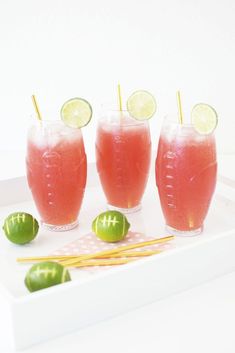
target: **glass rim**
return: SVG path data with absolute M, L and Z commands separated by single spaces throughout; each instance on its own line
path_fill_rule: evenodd
M 100 124 L 103 122 L 108 125 L 119 126 L 123 125 L 124 128 L 125 127 L 132 126 L 149 125 L 148 120 L 139 120 L 132 117 L 127 110 L 105 110 L 105 112 L 102 112 L 102 115 L 99 117 L 98 122 Z M 128 121 L 125 120 L 125 115 L 123 121 L 121 115 L 122 112 L 127 114 Z
M 163 117 L 163 123 L 166 122 L 170 123 L 168 124 L 184 127 L 193 127 L 193 124 L 190 122 L 185 122 L 181 123 L 179 120 L 179 118 L 177 114 L 168 114 Z
M 177 114 L 167 115 L 163 116 L 163 119 L 161 127 L 161 131 L 167 131 L 167 130 L 172 132 L 175 131 L 180 134 L 196 134 L 196 135 L 201 137 L 202 138 L 207 138 L 210 136 L 215 137 L 215 133 L 213 130 L 211 133 L 207 134 L 199 133 L 191 122 L 186 122 L 181 123 L 178 118 Z
M 57 125 L 61 125 L 68 129 L 74 130 L 78 130 L 82 131 L 82 129 L 80 128 L 75 127 L 71 127 L 65 124 L 62 119 L 56 119 L 52 120 L 48 119 L 39 119 L 34 115 L 35 116 L 30 116 L 30 118 L 28 124 L 30 126 L 39 126 L 43 127 L 48 126 L 55 124 Z

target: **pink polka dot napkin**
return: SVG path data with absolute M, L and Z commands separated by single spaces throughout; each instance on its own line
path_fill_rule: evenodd
M 67 244 L 61 248 L 56 250 L 52 255 L 79 255 L 83 254 L 94 253 L 106 250 L 110 250 L 114 248 L 131 244 L 147 241 L 154 239 L 153 237 L 148 237 L 141 233 L 137 232 L 131 232 L 130 230 L 124 240 L 117 243 L 107 243 L 100 240 L 96 237 L 94 233 L 89 233 L 76 240 L 72 242 Z M 167 243 L 162 243 L 131 250 L 132 251 L 157 250 L 166 250 L 173 247 L 168 241 Z M 87 267 L 81 268 L 81 270 L 90 271 L 107 269 L 113 266 L 93 266 L 91 267 Z

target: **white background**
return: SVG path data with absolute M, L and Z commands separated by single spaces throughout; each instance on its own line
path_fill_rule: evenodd
M 235 80 L 234 66 L 235 60 L 235 2 L 231 0 L 109 0 L 0 0 L 0 116 L 1 120 L 0 137 L 0 151 L 18 151 L 20 160 L 24 158 L 25 138 L 29 117 L 33 112 L 31 97 L 32 93 L 36 93 L 43 115 L 48 111 L 58 112 L 64 101 L 75 96 L 80 96 L 90 100 L 94 110 L 93 120 L 83 131 L 89 161 L 93 161 L 96 122 L 101 104 L 108 101 L 116 102 L 116 84 L 121 81 L 124 101 L 135 89 L 146 89 L 154 94 L 158 103 L 158 112 L 151 122 L 153 146 L 155 150 L 162 116 L 176 110 L 175 91 L 181 89 L 185 117 L 189 116 L 190 110 L 194 104 L 202 101 L 213 105 L 219 114 L 219 124 L 217 131 L 218 151 L 224 153 L 235 152 L 234 136 L 235 124 L 234 84 Z M 1 164 L 6 163 L 6 157 Z
M 95 128 L 100 104 L 109 101 L 116 102 L 116 84 L 121 82 L 124 100 L 135 89 L 147 89 L 154 94 L 158 103 L 158 112 L 151 122 L 153 148 L 156 149 L 161 119 L 165 114 L 176 110 L 175 91 L 181 89 L 184 112 L 187 117 L 193 104 L 203 101 L 213 105 L 219 114 L 219 125 L 217 129 L 218 152 L 223 153 L 235 153 L 234 135 L 235 123 L 234 85 L 235 81 L 235 0 L 46 0 L 0 0 L 0 154 L 1 176 L 10 165 L 16 154 L 19 158 L 19 167 L 23 170 L 26 131 L 29 117 L 33 112 L 31 94 L 36 93 L 43 116 L 48 111 L 58 112 L 64 101 L 77 95 L 89 99 L 94 109 L 93 121 L 83 131 L 89 161 L 94 161 Z M 89 328 L 76 334 L 28 350 L 28 352 L 65 352 L 69 348 L 71 352 L 77 352 L 80 347 L 84 352 L 101 351 L 106 352 L 123 350 L 129 353 L 141 352 L 145 350 L 164 352 L 234 352 L 233 318 L 235 310 L 234 274 L 196 289 L 154 304 L 150 306 Z

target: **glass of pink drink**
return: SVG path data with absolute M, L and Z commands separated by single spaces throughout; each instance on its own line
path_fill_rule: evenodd
M 162 209 L 165 218 L 167 230 L 174 235 L 185 235 L 187 236 L 200 234 L 203 228 L 203 223 L 208 211 L 211 200 L 215 189 L 216 183 L 217 168 L 215 139 L 213 134 L 207 135 L 198 134 L 194 129 L 192 125 L 180 124 L 165 119 L 161 132 L 156 161 L 156 181 Z
M 87 169 L 87 163 L 82 134 L 81 129 L 75 129 L 65 126 L 62 121 L 35 121 L 35 124 L 31 126 L 28 133 L 27 154 L 27 173 L 28 183 L 41 218 L 42 224 L 50 230 L 61 231 L 72 229 L 78 224 L 78 216 L 82 202 L 86 183 Z
M 135 212 L 141 208 L 141 201 L 146 185 L 148 178 L 151 154 L 151 142 L 148 121 L 138 121 L 130 117 L 127 112 L 113 111 L 106 114 L 106 117 L 101 119 L 98 124 L 96 144 L 96 156 L 97 168 L 102 186 L 107 200 L 109 209 L 115 209 L 125 213 Z

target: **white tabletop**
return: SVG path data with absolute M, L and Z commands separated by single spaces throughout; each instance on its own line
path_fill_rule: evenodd
M 80 352 L 87 353 L 94 352 L 111 353 L 118 353 L 122 352 L 129 353 L 157 352 L 166 353 L 204 353 L 208 352 L 219 353 L 234 353 L 235 349 L 234 321 L 235 313 L 235 273 L 231 273 L 203 285 L 143 307 L 120 316 L 97 324 L 81 330 L 30 348 L 20 352 L 25 353 L 63 353 L 67 352 L 74 353 Z M 7 337 L 5 336 L 0 346 L 0 353 L 10 353 L 14 351 L 7 349 Z M 4 327 L 0 327 L 0 332 L 4 332 Z
M 145 351 L 167 353 L 205 352 L 222 353 L 234 353 L 235 349 L 234 321 L 235 313 L 235 272 L 234 272 L 197 287 L 143 307 L 120 316 L 97 324 L 84 329 L 21 351 L 23 353 L 66 353 L 81 352 L 86 353 L 90 352 L 115 353 L 121 351 L 127 353 L 139 353 Z M 224 176 L 233 179 L 235 156 L 226 156 L 220 159 L 220 169 Z M 14 352 L 9 347 L 10 339 L 7 335 L 5 324 L 4 328 L 0 326 L 0 353 L 10 353 Z M 7 178 L 24 174 L 20 160 L 19 160 L 11 170 L 14 174 L 8 174 Z M 6 171 L 2 173 L 6 178 Z

